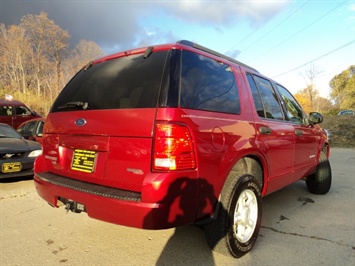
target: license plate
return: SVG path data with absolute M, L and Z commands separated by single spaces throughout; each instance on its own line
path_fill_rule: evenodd
M 71 168 L 73 170 L 89 173 L 93 173 L 94 172 L 97 154 L 97 152 L 93 151 L 84 150 L 80 149 L 79 149 L 74 150 L 72 161 Z
M 11 163 L 3 163 L 2 166 L 2 172 L 5 173 L 10 173 L 17 172 L 21 171 L 22 167 L 21 163 L 19 162 L 13 162 Z

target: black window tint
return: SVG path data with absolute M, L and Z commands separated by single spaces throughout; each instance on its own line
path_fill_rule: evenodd
M 159 104 L 160 107 L 178 107 L 179 101 L 180 76 L 181 62 L 181 50 L 172 49 L 169 54 L 162 81 L 162 87 L 160 95 Z
M 23 133 L 27 134 L 25 133 L 29 134 L 34 131 L 34 126 L 35 128 L 36 121 L 31 121 L 33 122 L 28 122 L 27 125 L 25 125 L 23 132 Z
M 7 106 L 0 106 L 0 116 L 6 116 L 11 115 L 11 106 L 10 108 Z
M 299 123 L 305 123 L 304 118 L 305 120 L 301 106 L 299 104 L 289 91 L 288 91 L 283 87 L 277 84 L 277 88 L 281 95 L 283 101 L 285 105 L 287 119 L 292 122 Z
M 257 88 L 254 80 L 251 74 L 247 74 L 247 77 L 248 81 L 252 94 L 256 111 L 257 111 L 257 114 L 261 117 L 266 117 L 265 114 L 265 113 L 261 99 L 260 93 L 259 92 Z
M 15 107 L 16 113 L 16 115 L 30 115 L 31 113 L 29 109 L 23 106 L 17 106 Z
M 283 114 L 276 94 L 269 80 L 262 78 L 258 76 L 254 76 L 254 78 L 260 93 L 265 111 L 266 118 L 274 119 L 283 120 Z
M 240 101 L 234 75 L 231 66 L 189 51 L 183 51 L 182 54 L 181 90 L 180 106 L 182 107 L 204 110 L 238 114 L 240 112 Z
M 80 71 L 68 84 L 60 94 L 52 107 L 52 112 L 70 110 L 73 108 L 83 107 L 72 105 L 68 108 L 62 108 L 69 102 L 88 102 L 88 109 L 105 109 L 128 108 L 145 108 L 156 107 L 167 53 L 167 51 L 160 52 L 153 52 L 148 58 L 144 59 L 142 54 L 127 56 L 110 60 L 97 64 L 95 64 L 85 70 Z

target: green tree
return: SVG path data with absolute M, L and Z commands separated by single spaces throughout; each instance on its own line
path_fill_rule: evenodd
M 333 77 L 333 78 L 329 83 L 331 90 L 331 97 L 335 104 L 339 109 L 355 109 L 355 65 L 352 65 L 347 69 L 343 71 L 339 74 Z

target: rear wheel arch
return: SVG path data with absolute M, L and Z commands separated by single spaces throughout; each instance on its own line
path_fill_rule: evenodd
M 261 190 L 263 190 L 264 185 L 265 181 L 264 173 L 264 169 L 263 165 L 261 161 L 258 157 L 254 156 L 246 156 L 242 158 L 233 166 L 232 170 L 251 174 L 253 176 L 254 176 L 259 185 Z

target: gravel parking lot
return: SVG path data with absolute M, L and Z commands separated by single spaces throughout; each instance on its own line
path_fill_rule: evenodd
M 194 226 L 187 226 L 175 229 L 153 231 L 130 228 L 107 223 L 88 218 L 86 214 L 65 213 L 64 208 L 56 209 L 50 207 L 36 194 L 32 178 L 22 179 L 0 180 L 0 256 L 1 266 L 14 265 L 343 265 L 355 265 L 355 149 L 331 149 L 331 164 L 333 172 L 333 183 L 330 192 L 325 195 L 315 195 L 308 193 L 305 183 L 301 181 L 264 198 L 262 227 L 256 245 L 252 251 L 240 259 L 233 259 L 210 251 L 205 240 L 203 231 Z

